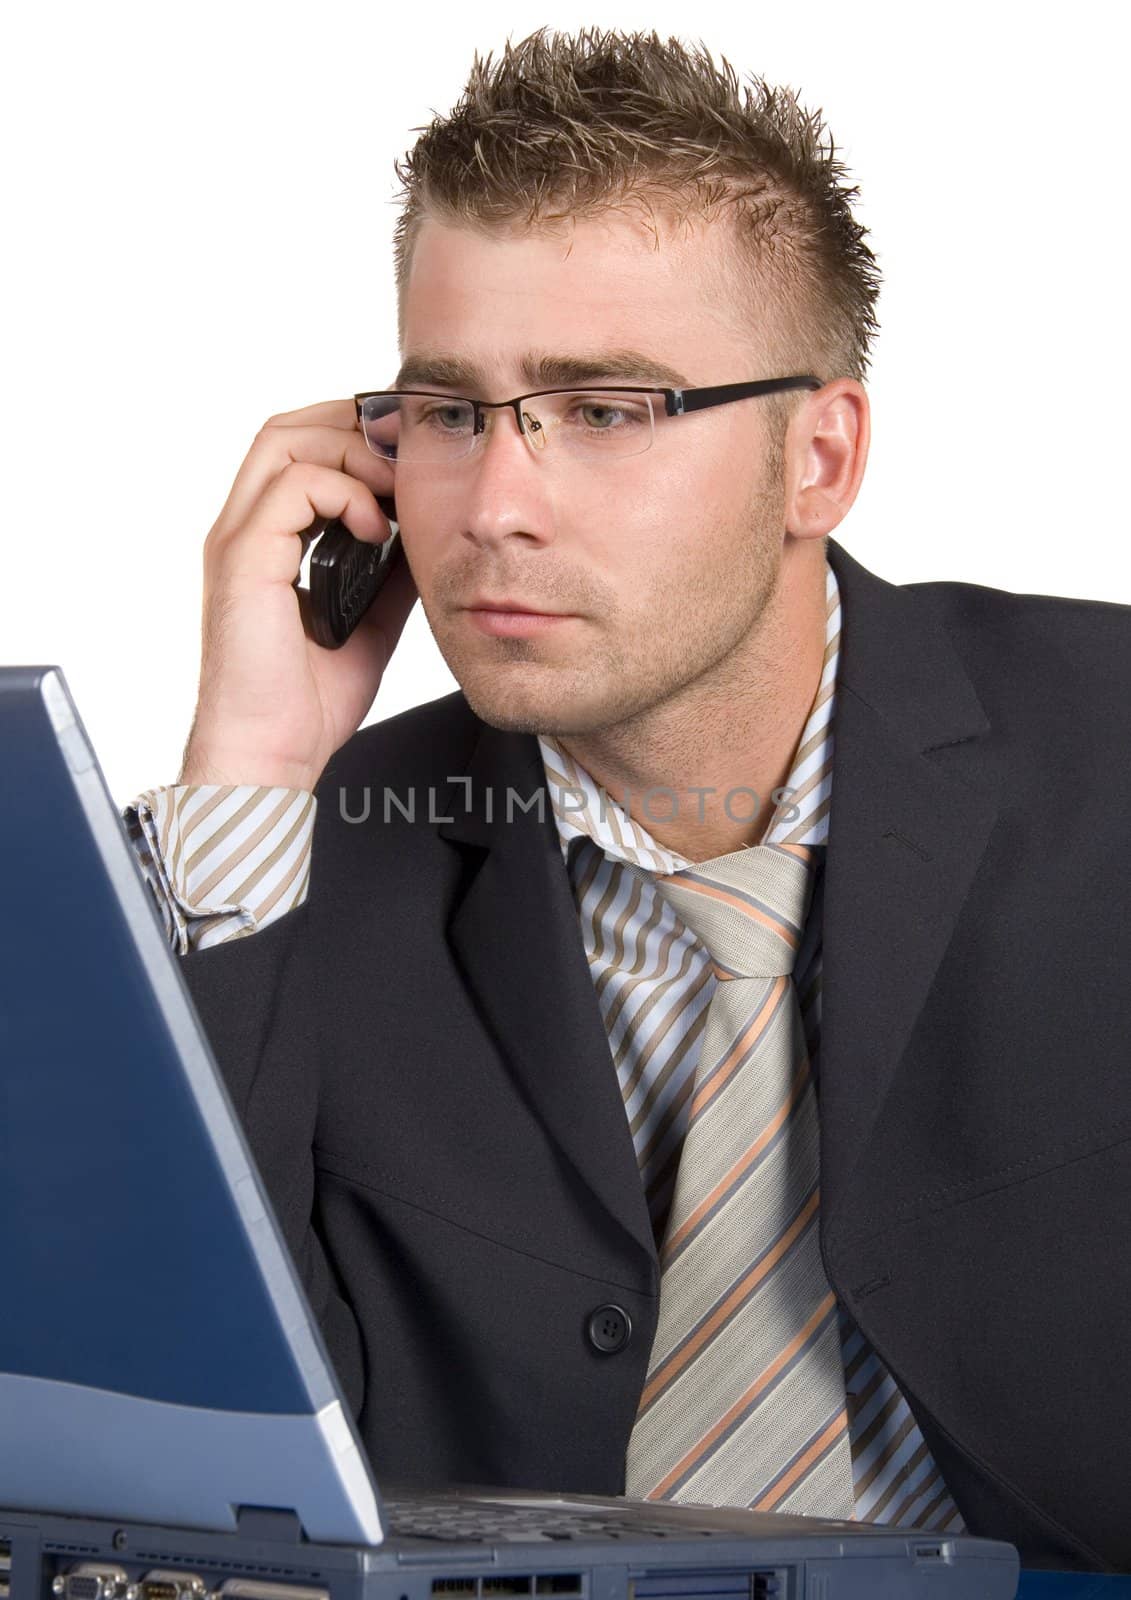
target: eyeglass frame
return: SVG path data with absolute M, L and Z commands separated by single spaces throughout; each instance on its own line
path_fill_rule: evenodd
M 614 393 L 664 395 L 666 417 L 678 416 L 743 399 L 792 390 L 816 390 L 824 387 L 824 381 L 812 375 L 794 375 L 788 377 L 756 380 L 722 385 L 681 388 L 635 385 L 614 385 L 569 386 L 529 392 L 500 402 L 486 402 L 467 396 L 412 389 L 361 392 L 353 396 L 359 429 L 368 444 L 362 414 L 363 403 L 369 399 L 401 394 L 463 401 L 473 406 L 473 440 L 483 433 L 485 427 L 484 410 L 512 407 L 521 435 L 530 443 L 520 407 L 524 400 L 550 394 L 589 393 Z M 381 456 L 386 460 L 396 462 L 396 457 Z

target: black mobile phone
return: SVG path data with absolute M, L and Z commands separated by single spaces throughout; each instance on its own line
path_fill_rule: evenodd
M 338 648 L 346 641 L 376 597 L 397 560 L 404 559 L 393 498 L 377 496 L 378 505 L 393 526 L 389 538 L 379 545 L 356 539 L 341 520 L 318 517 L 302 532 L 305 552 L 312 540 L 318 541 L 311 550 L 308 626 L 314 641 L 328 648 Z

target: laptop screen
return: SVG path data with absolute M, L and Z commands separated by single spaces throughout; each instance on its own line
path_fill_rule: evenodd
M 0 1054 L 4 1061 L 0 1175 L 0 1258 L 5 1265 L 4 1315 L 0 1317 L 0 1414 L 5 1415 L 5 1449 L 0 1455 L 0 1502 L 97 1513 L 105 1502 L 126 1513 L 119 1485 L 106 1502 L 106 1433 L 81 1451 L 75 1425 L 132 1429 L 134 1441 L 149 1440 L 142 1481 L 177 1447 L 190 1452 L 205 1480 L 201 1451 L 243 1454 L 240 1437 L 261 1450 L 265 1429 L 279 1447 L 311 1452 L 290 1485 L 309 1502 L 285 1506 L 336 1530 L 318 1537 L 370 1541 L 381 1537 L 378 1502 L 329 1361 L 125 831 L 58 668 L 0 668 L 0 866 L 4 891 L 0 928 Z M 209 1493 L 202 1482 L 197 1513 L 208 1527 L 234 1527 L 228 1483 Z M 52 1497 L 26 1491 L 40 1457 Z M 153 1511 L 153 1491 L 138 1482 L 136 1515 Z M 58 1417 L 64 1457 L 51 1453 L 49 1415 Z

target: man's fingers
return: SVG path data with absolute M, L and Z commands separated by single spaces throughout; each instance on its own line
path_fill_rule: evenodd
M 368 487 L 354 476 L 304 460 L 289 464 L 269 482 L 245 519 L 223 526 L 218 523 L 205 540 L 206 569 L 229 584 L 249 578 L 254 582 L 275 583 L 285 578 L 292 583 L 311 542 L 301 537 L 316 519 L 341 519 L 349 532 L 363 542 L 377 543 L 388 536 L 389 524 Z
M 355 429 L 357 425 L 355 404 L 351 398 L 332 400 L 277 414 L 267 420 L 271 423 L 289 426 L 300 426 L 312 423 L 333 426 L 349 430 Z
M 337 469 L 365 485 L 375 495 L 392 495 L 393 466 L 370 451 L 361 432 L 323 424 L 290 425 L 270 422 L 262 427 L 238 472 L 213 530 L 221 534 L 244 523 L 272 484 L 291 462 L 304 462 Z

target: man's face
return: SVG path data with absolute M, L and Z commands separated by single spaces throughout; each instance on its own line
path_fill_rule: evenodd
M 582 735 L 618 727 L 667 701 L 707 710 L 721 701 L 776 583 L 784 539 L 780 465 L 768 460 L 765 403 L 756 398 L 664 421 L 658 398 L 655 442 L 641 454 L 589 462 L 550 445 L 536 456 L 518 431 L 513 411 L 487 412 L 488 442 L 459 463 L 398 467 L 395 489 L 406 552 L 436 644 L 474 711 L 490 725 L 518 731 Z M 613 213 L 554 232 L 541 230 L 488 237 L 428 219 L 418 237 L 403 302 L 403 358 L 454 357 L 474 363 L 481 381 L 452 387 L 414 374 L 404 385 L 495 401 L 558 383 L 523 379 L 522 357 L 594 355 L 593 385 L 657 382 L 655 371 L 628 378 L 601 370 L 599 354 L 630 349 L 682 376 L 689 387 L 780 375 L 753 357 L 726 294 L 724 245 L 717 223 L 661 232 L 659 246 L 636 218 Z M 483 632 L 466 607 L 482 597 L 570 615 L 522 638 Z

